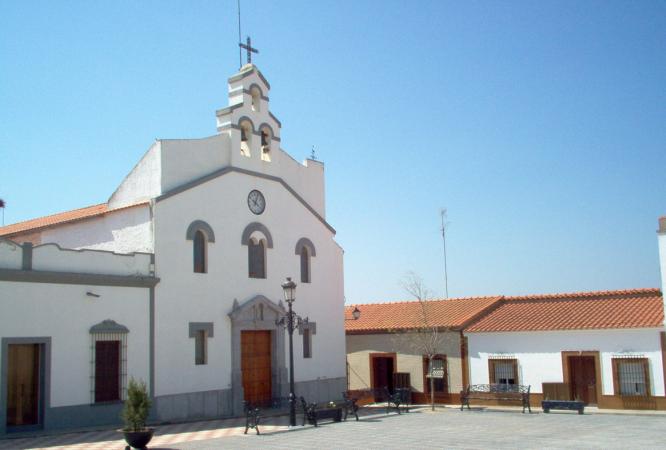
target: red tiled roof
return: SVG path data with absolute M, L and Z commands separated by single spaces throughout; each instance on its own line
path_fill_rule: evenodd
M 627 290 L 525 296 L 519 297 L 505 297 L 499 306 L 466 328 L 466 332 L 504 332 L 570 330 L 639 328 L 654 328 L 663 326 L 664 315 L 662 293 L 657 289 L 633 289 Z
M 404 301 L 400 302 L 351 305 L 345 307 L 345 326 L 346 332 L 352 334 L 356 333 L 360 334 L 393 330 L 402 330 L 420 328 L 424 326 L 421 304 L 417 301 Z M 424 302 L 428 319 L 428 326 L 435 326 L 445 328 L 461 329 L 467 323 L 487 308 L 499 301 L 502 297 L 479 297 L 475 298 L 460 298 L 444 300 L 429 300 Z M 362 313 L 358 320 L 352 320 L 352 312 L 356 306 Z
M 55 214 L 0 227 L 0 236 L 5 237 L 9 237 L 26 232 L 32 232 L 53 226 L 60 225 L 109 213 L 133 207 L 147 204 L 147 202 L 142 202 L 109 210 L 107 203 L 100 204 Z

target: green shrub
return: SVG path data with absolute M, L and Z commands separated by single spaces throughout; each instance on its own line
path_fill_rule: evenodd
M 148 395 L 145 381 L 136 381 L 130 377 L 127 396 L 121 416 L 125 423 L 125 431 L 142 431 L 145 427 L 145 423 L 151 407 L 151 401 Z

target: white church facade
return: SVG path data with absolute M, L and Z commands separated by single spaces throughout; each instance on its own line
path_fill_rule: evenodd
M 229 107 L 217 111 L 217 135 L 201 139 L 157 140 L 105 203 L 0 228 L 0 317 L 1 359 L 0 434 L 35 427 L 47 429 L 116 423 L 129 377 L 145 380 L 154 399 L 153 421 L 166 421 L 205 417 L 222 417 L 242 413 L 243 401 L 267 405 L 288 396 L 287 333 L 276 321 L 285 313 L 281 283 L 289 276 L 297 283 L 295 311 L 310 321 L 294 334 L 296 393 L 314 401 L 337 399 L 346 387 L 343 275 L 343 249 L 334 241 L 335 231 L 326 220 L 323 163 L 312 159 L 299 163 L 281 148 L 279 120 L 269 111 L 269 84 L 254 64 L 247 64 L 229 80 Z

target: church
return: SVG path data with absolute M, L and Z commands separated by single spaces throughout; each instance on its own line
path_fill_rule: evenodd
M 343 249 L 335 242 L 335 229 L 326 221 L 324 165 L 315 159 L 297 162 L 281 147 L 281 123 L 269 108 L 270 84 L 255 65 L 248 63 L 228 79 L 229 106 L 216 111 L 217 134 L 199 139 L 156 140 L 105 203 L 0 227 L 0 435 L 16 431 L 66 428 L 117 423 L 130 377 L 145 381 L 153 400 L 152 420 L 160 422 L 242 414 L 244 401 L 269 406 L 289 396 L 288 333 L 279 321 L 286 313 L 281 284 L 289 277 L 297 284 L 293 308 L 304 319 L 294 334 L 295 393 L 317 402 L 338 399 L 346 388 L 343 275 Z

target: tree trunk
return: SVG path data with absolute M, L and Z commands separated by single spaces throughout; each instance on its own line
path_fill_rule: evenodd
M 429 357 L 429 365 L 428 363 L 430 378 L 429 376 L 430 388 L 430 398 L 431 410 L 434 411 L 435 409 L 435 402 L 434 387 L 433 366 L 433 357 L 431 354 Z

